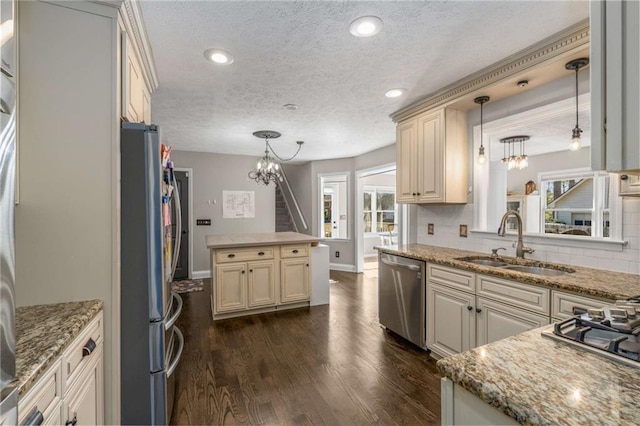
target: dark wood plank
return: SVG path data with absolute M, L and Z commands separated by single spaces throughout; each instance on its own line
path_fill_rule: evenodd
M 206 292 L 183 294 L 184 308 L 178 324 L 186 337 L 183 359 L 177 370 L 177 390 L 171 424 L 328 424 L 440 424 L 440 378 L 433 360 L 423 351 L 379 326 L 377 315 L 377 278 L 361 274 L 332 272 L 331 277 L 339 282 L 331 286 L 331 304 L 212 322 L 209 301 L 210 283 L 206 281 Z

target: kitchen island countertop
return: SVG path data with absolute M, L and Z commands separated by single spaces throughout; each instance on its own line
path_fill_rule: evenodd
M 442 247 L 417 244 L 375 247 L 378 251 L 411 258 L 470 271 L 537 285 L 603 299 L 612 300 L 632 297 L 640 295 L 640 275 L 547 262 L 541 262 L 531 259 L 520 259 L 509 257 L 499 257 L 495 260 L 505 260 L 509 263 L 542 266 L 547 265 L 574 272 L 558 276 L 542 276 L 495 267 L 485 266 L 459 260 L 465 257 L 489 257 L 489 254 L 471 251 Z
M 16 377 L 19 396 L 23 396 L 62 353 L 81 332 L 86 325 L 103 309 L 103 302 L 99 300 L 84 301 L 20 307 L 16 308 Z
M 312 236 L 294 232 L 275 232 L 271 233 L 259 233 L 239 234 L 217 235 L 210 235 L 206 237 L 206 246 L 210 249 L 244 247 L 289 244 L 296 244 L 311 243 L 320 241 L 322 239 Z
M 638 369 L 609 360 L 603 357 L 542 336 L 540 331 L 552 328 L 545 326 L 462 353 L 444 358 L 436 363 L 443 375 L 490 405 L 523 424 L 611 425 L 636 424 L 640 418 L 640 406 L 637 399 L 640 394 L 640 378 Z

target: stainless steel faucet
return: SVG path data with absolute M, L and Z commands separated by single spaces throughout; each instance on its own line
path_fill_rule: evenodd
M 518 238 L 516 248 L 516 257 L 525 259 L 525 253 L 532 254 L 535 250 L 531 248 L 524 247 L 523 242 L 523 225 L 521 216 L 517 212 L 513 210 L 508 210 L 502 217 L 500 226 L 498 230 L 498 234 L 504 238 L 506 227 L 506 222 L 508 217 L 512 215 L 516 217 L 517 222 Z

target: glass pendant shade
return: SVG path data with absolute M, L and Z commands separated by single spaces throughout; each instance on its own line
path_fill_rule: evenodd
M 480 128 L 481 138 L 481 143 L 479 149 L 478 156 L 477 160 L 479 165 L 483 165 L 486 161 L 485 150 L 483 143 L 483 105 L 491 99 L 487 96 L 481 96 L 474 99 L 474 103 L 480 104 L 480 122 L 481 130 Z
M 568 70 L 575 71 L 575 99 L 576 125 L 572 131 L 572 135 L 571 142 L 569 148 L 572 151 L 578 151 L 581 147 L 581 133 L 583 132 L 579 125 L 579 112 L 578 97 L 579 93 L 578 88 L 578 74 L 579 70 L 589 64 L 589 58 L 580 58 L 571 61 L 566 64 L 565 67 Z

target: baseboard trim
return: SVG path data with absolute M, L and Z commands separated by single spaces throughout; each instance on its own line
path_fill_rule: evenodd
M 192 279 L 200 279 L 211 278 L 211 274 L 210 270 L 203 270 L 199 271 L 193 271 L 192 274 Z
M 329 269 L 332 270 L 347 272 L 354 272 L 354 274 L 356 270 L 355 265 L 341 264 L 334 263 L 330 263 L 329 265 Z

